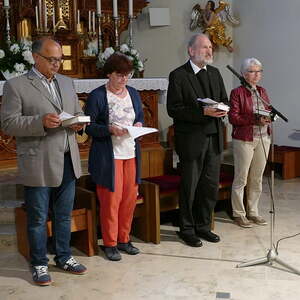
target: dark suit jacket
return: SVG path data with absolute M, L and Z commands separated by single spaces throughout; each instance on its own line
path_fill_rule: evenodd
M 219 146 L 217 150 L 221 153 L 223 149 L 223 123 L 221 119 L 203 115 L 203 107 L 197 100 L 197 98 L 205 98 L 204 93 L 196 75 L 195 75 L 193 70 L 189 61 L 187 63 L 171 72 L 169 78 L 169 82 L 167 98 L 167 109 L 169 116 L 173 118 L 174 122 L 175 140 L 175 149 L 181 160 L 192 160 L 200 155 L 202 142 L 205 140 L 207 131 L 210 126 L 211 122 L 217 122 L 218 133 L 219 137 Z M 223 80 L 220 73 L 217 68 L 207 65 L 207 70 L 210 81 L 212 92 L 212 98 L 216 101 L 228 104 L 228 100 Z

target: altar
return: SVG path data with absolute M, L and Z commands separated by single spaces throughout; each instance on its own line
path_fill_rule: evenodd
M 165 103 L 168 84 L 168 80 L 165 78 L 145 78 L 141 79 L 130 79 L 127 84 L 137 89 L 140 93 L 143 105 L 144 116 L 145 122 L 145 126 L 158 128 L 158 103 Z M 163 164 L 165 152 L 163 148 L 160 146 L 159 133 L 155 133 L 144 136 L 141 140 L 142 150 L 142 177 L 147 177 L 160 175 L 163 171 Z M 16 168 L 16 146 L 14 137 L 6 135 L 0 130 L 0 169 Z M 107 79 L 74 79 L 74 84 L 81 106 L 84 108 L 85 103 L 89 93 L 94 89 L 106 83 Z M 87 159 L 90 145 L 90 139 L 85 133 L 82 135 L 77 135 L 77 139 L 82 159 Z M 1 106 L 3 91 L 3 86 L 6 81 L 0 81 L 0 106 Z

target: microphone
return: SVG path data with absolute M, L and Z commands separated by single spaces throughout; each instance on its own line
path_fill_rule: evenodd
M 226 67 L 238 78 L 243 86 L 247 87 L 251 90 L 253 90 L 253 87 L 247 82 L 243 76 L 242 76 L 231 67 L 232 66 L 227 65 Z

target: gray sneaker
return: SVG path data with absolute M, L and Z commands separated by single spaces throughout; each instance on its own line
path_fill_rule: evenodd
M 265 219 L 264 219 L 260 216 L 249 216 L 248 219 L 254 223 L 258 225 L 259 225 L 263 226 L 268 224 Z
M 58 263 L 56 263 L 56 266 L 61 269 L 65 271 L 69 272 L 73 274 L 80 275 L 86 274 L 87 272 L 87 268 L 83 265 L 77 262 L 74 257 L 71 257 L 62 265 Z
M 121 256 L 120 252 L 119 252 L 117 247 L 115 246 L 111 247 L 104 247 L 104 252 L 107 258 L 112 261 L 120 261 L 122 257 Z
M 51 278 L 48 272 L 48 266 L 33 266 L 31 267 L 32 271 L 32 277 L 35 284 L 42 286 L 47 286 L 51 284 L 52 282 Z
M 244 216 L 240 216 L 242 217 L 234 217 L 234 220 L 237 225 L 244 228 L 249 228 L 253 227 L 249 220 Z
M 131 242 L 130 241 L 127 243 L 118 243 L 117 246 L 118 250 L 124 251 L 128 254 L 131 255 L 135 255 L 139 253 L 140 253 L 139 249 L 133 246 Z

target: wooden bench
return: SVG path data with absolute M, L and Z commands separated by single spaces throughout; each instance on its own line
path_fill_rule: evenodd
M 146 242 L 159 243 L 159 224 L 160 220 L 159 215 L 159 207 L 158 198 L 151 196 L 152 190 L 149 183 L 142 181 L 139 187 L 139 195 L 137 199 L 137 204 L 135 209 L 133 222 L 132 227 L 132 234 L 138 238 Z M 94 195 L 95 199 L 97 197 L 95 191 L 95 185 L 92 181 L 90 175 L 86 175 L 81 177 L 78 181 L 78 186 L 87 190 Z M 99 218 L 99 214 L 97 211 L 97 219 Z M 99 225 L 98 227 L 99 231 L 100 232 Z M 98 207 L 98 200 L 97 205 Z
M 275 145 L 274 148 L 274 164 L 280 164 L 282 168 L 282 172 L 281 173 L 282 179 L 289 179 L 294 178 L 300 176 L 300 148 L 295 147 L 283 146 L 279 146 Z M 271 161 L 271 151 L 270 149 L 268 160 L 268 164 L 270 165 Z
M 145 180 L 152 184 L 148 186 L 150 197 L 156 198 L 159 203 L 159 211 L 164 212 L 177 209 L 179 208 L 179 193 L 180 175 L 166 175 L 147 178 Z M 226 210 L 230 217 L 232 215 L 231 202 L 231 192 L 233 177 L 233 166 L 222 166 L 220 176 L 218 200 L 225 200 L 229 202 Z M 212 221 L 211 228 L 214 229 L 214 212 L 212 216 Z
M 76 195 L 74 204 L 74 208 L 72 212 L 71 229 L 72 234 L 71 241 L 72 245 L 73 245 L 88 256 L 92 256 L 98 253 L 97 237 L 96 230 L 96 201 L 95 194 L 85 189 L 76 186 Z M 19 253 L 23 255 L 26 259 L 30 258 L 28 241 L 27 230 L 27 215 L 25 207 L 17 207 L 15 210 L 15 219 L 17 238 L 17 245 Z M 47 222 L 47 231 L 48 237 L 52 237 L 52 222 L 49 218 Z
M 164 175 L 159 176 L 144 178 L 144 180 L 152 184 L 148 186 L 149 192 L 150 197 L 158 199 L 159 200 L 155 200 L 159 203 L 159 211 L 162 212 L 178 209 L 179 192 L 180 176 L 178 170 L 174 170 L 173 165 L 174 132 L 174 127 L 170 125 L 167 136 L 169 148 L 165 149 L 166 152 L 164 166 Z M 233 178 L 233 174 L 234 170 L 232 165 L 222 165 L 221 168 L 219 188 L 219 196 L 218 200 L 226 200 L 229 202 L 226 210 L 230 217 L 232 216 L 231 199 L 231 190 Z M 212 221 L 211 228 L 214 229 L 214 212 L 212 216 Z M 159 236 L 157 238 L 161 239 Z

